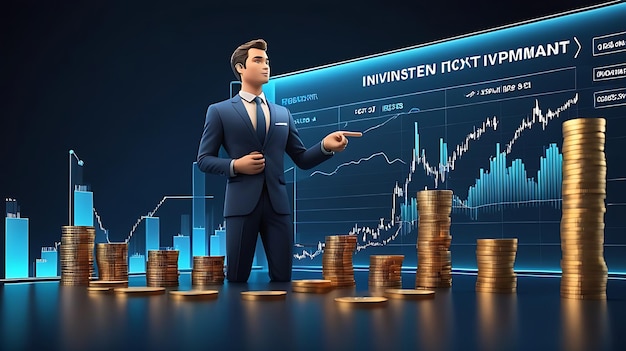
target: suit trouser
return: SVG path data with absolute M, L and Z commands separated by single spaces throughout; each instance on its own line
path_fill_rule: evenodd
M 248 280 L 251 271 L 257 239 L 260 235 L 267 258 L 269 274 L 271 281 L 290 281 L 292 269 L 293 235 L 293 224 L 290 214 L 279 214 L 275 212 L 271 204 L 266 186 L 264 186 L 260 199 L 252 212 L 244 216 L 230 216 L 225 218 L 226 222 L 227 280 L 234 282 L 244 282 Z

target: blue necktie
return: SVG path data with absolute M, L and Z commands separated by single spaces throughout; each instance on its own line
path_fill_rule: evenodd
M 257 135 L 262 145 L 264 143 L 265 133 L 266 135 L 266 131 L 265 124 L 266 126 L 265 116 L 263 111 L 261 107 L 262 101 L 258 96 L 254 98 L 256 105 L 257 130 Z

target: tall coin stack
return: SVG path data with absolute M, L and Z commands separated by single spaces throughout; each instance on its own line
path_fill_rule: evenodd
M 62 226 L 60 253 L 61 278 L 60 285 L 88 286 L 93 270 L 93 256 L 95 237 L 95 228 L 91 226 Z
M 148 259 L 146 269 L 146 281 L 148 287 L 173 287 L 179 285 L 178 276 L 178 262 L 179 250 L 148 250 Z
M 202 286 L 223 284 L 225 278 L 224 269 L 225 256 L 193 256 L 193 266 L 191 275 L 192 285 L 195 286 Z
M 337 235 L 333 236 L 326 236 L 325 241 L 325 247 L 323 253 L 322 272 L 325 280 L 330 280 L 333 287 L 346 287 L 355 285 L 353 262 L 352 257 L 356 248 L 357 239 L 355 235 Z
M 562 216 L 560 228 L 562 256 L 561 265 L 562 270 L 561 289 L 561 297 L 575 299 L 606 299 L 606 289 L 608 277 L 608 269 L 603 256 L 604 234 L 604 223 L 607 165 L 604 151 L 606 122 L 604 118 L 578 118 L 563 122 L 563 172 L 562 195 Z
M 96 246 L 96 262 L 98 267 L 99 279 L 105 281 L 128 281 L 128 243 L 98 243 Z
M 401 288 L 402 284 L 401 270 L 404 257 L 404 255 L 371 255 L 370 258 L 369 274 L 368 279 L 368 285 L 372 287 L 382 287 Z
M 449 250 L 452 238 L 450 233 L 452 197 L 452 190 L 424 190 L 417 192 L 418 218 L 418 229 L 417 252 L 418 261 L 415 288 L 424 288 L 451 287 L 452 283 L 451 266 L 451 254 Z
M 499 293 L 512 293 L 516 292 L 517 282 L 516 274 L 514 271 L 514 265 L 516 257 L 518 238 L 509 238 L 507 239 L 477 239 L 476 255 L 478 271 L 476 285 L 476 291 L 480 292 Z

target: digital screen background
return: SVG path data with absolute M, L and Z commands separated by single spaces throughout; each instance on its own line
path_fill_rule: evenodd
M 519 238 L 516 269 L 560 271 L 560 237 L 562 161 L 562 122 L 574 118 L 605 118 L 607 122 L 606 142 L 607 178 L 604 254 L 610 272 L 625 272 L 623 225 L 625 185 L 623 178 L 626 173 L 620 152 L 625 148 L 626 93 L 624 89 L 626 61 L 625 31 L 626 3 L 604 7 L 486 32 L 273 78 L 264 88 L 270 99 L 289 108 L 305 144 L 310 146 L 334 130 L 362 131 L 363 138 L 350 138 L 348 149 L 310 171 L 297 169 L 290 161 L 285 164 L 285 175 L 293 200 L 295 237 L 294 266 L 320 266 L 325 235 L 358 235 L 357 251 L 353 257 L 354 265 L 369 265 L 369 255 L 404 254 L 404 266 L 417 266 L 417 222 L 415 200 L 417 191 L 424 189 L 451 189 L 454 195 L 451 223 L 453 268 L 476 269 L 475 244 L 478 238 Z M 593 74 L 607 67 L 621 69 L 613 79 L 604 79 Z

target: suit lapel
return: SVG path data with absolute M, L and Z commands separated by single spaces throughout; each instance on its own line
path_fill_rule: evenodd
M 258 140 L 257 136 L 249 116 L 240 96 L 240 95 L 236 94 L 231 100 L 233 107 L 237 112 L 242 121 L 242 123 L 246 126 L 250 133 L 252 138 Z

